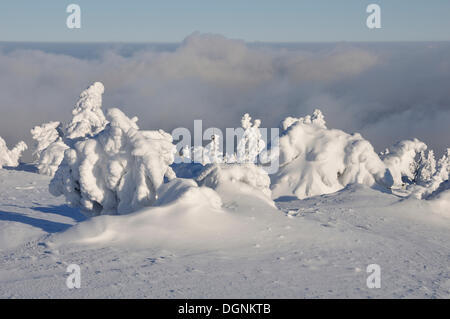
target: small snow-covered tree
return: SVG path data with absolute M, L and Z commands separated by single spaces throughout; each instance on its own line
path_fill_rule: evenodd
M 32 138 L 35 140 L 33 155 L 35 158 L 35 160 L 39 160 L 43 151 L 48 148 L 50 144 L 54 143 L 57 139 L 63 136 L 62 127 L 60 122 L 55 121 L 53 122 L 45 123 L 39 126 L 35 126 L 31 131 Z
M 22 154 L 27 148 L 27 145 L 22 141 L 19 142 L 13 149 L 9 150 L 6 144 L 6 143 L 2 137 L 0 137 L 0 167 L 1 169 L 4 165 L 5 166 L 15 167 L 19 165 L 19 161 Z
M 434 174 L 430 178 L 419 184 L 411 186 L 411 195 L 419 199 L 425 199 L 431 195 L 437 190 L 438 190 L 443 183 L 448 182 L 450 175 L 450 149 L 447 149 L 447 152 L 441 157 L 437 163 L 436 168 Z
M 142 207 L 151 205 L 157 198 L 157 189 L 164 181 L 164 177 L 172 180 L 175 176 L 169 165 L 173 163 L 176 149 L 172 142 L 172 136 L 164 131 L 148 131 L 140 130 L 136 123 L 137 117 L 130 119 L 118 109 L 109 109 L 107 115 L 109 123 L 102 131 L 93 136 L 87 136 L 83 139 L 75 142 L 70 148 L 65 151 L 63 160 L 50 184 L 50 191 L 54 196 L 64 195 L 70 204 L 80 208 L 89 215 L 110 214 L 126 214 Z
M 184 147 L 181 152 L 182 159 L 191 159 L 196 163 L 204 165 L 215 163 L 222 163 L 224 159 L 223 158 L 223 154 L 221 150 L 220 143 L 220 135 L 214 134 L 211 137 L 211 142 L 205 146 L 195 146 L 191 148 L 187 146 Z
M 259 129 L 261 122 L 258 118 L 252 124 L 250 115 L 247 113 L 241 118 L 241 125 L 244 130 L 243 136 L 239 139 L 237 147 L 237 159 L 239 163 L 256 163 L 258 156 L 265 147 L 266 146 Z
M 99 82 L 96 82 L 81 93 L 78 101 L 72 113 L 73 115 L 72 121 L 68 125 L 66 129 L 66 137 L 72 139 L 96 134 L 104 128 L 107 122 L 101 108 L 102 106 L 102 96 L 104 92 L 104 88 L 103 84 Z
M 64 156 L 64 151 L 78 139 L 81 139 L 98 133 L 106 126 L 107 122 L 102 110 L 102 95 L 104 92 L 104 88 L 103 84 L 99 82 L 95 82 L 88 88 L 81 93 L 79 99 L 72 112 L 73 117 L 70 123 L 63 125 L 59 122 L 50 122 L 34 127 L 31 131 L 32 136 L 35 141 L 35 149 L 33 153 L 39 173 L 53 176 L 61 162 Z
M 417 161 L 420 159 L 420 154 L 427 149 L 427 145 L 417 139 L 405 140 L 398 142 L 390 148 L 385 156 L 383 156 L 383 161 L 390 171 L 394 180 L 394 187 L 405 187 L 405 179 L 410 183 L 415 183 L 415 179 L 418 175 L 418 170 L 420 166 Z
M 417 161 L 414 162 L 412 166 L 413 174 L 414 178 L 413 179 L 413 183 L 420 184 L 424 184 L 428 183 L 436 172 L 436 162 L 433 150 L 429 150 L 426 156 L 425 151 L 421 151 L 418 157 Z

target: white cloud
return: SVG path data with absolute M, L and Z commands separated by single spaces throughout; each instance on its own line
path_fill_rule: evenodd
M 431 46 L 424 44 L 331 44 L 320 47 L 303 45 L 297 47 L 261 45 L 250 45 L 238 40 L 232 40 L 216 35 L 192 34 L 175 50 L 140 49 L 129 55 L 121 55 L 119 50 L 107 50 L 97 58 L 78 57 L 35 50 L 0 50 L 0 134 L 11 145 L 22 139 L 31 144 L 29 131 L 33 126 L 53 120 L 67 120 L 80 92 L 93 81 L 102 81 L 105 85 L 104 108 L 119 107 L 131 116 L 139 115 L 141 128 L 162 128 L 168 131 L 179 126 L 192 127 L 194 119 L 203 119 L 205 126 L 236 127 L 243 112 L 262 119 L 262 126 L 276 126 L 286 115 L 301 116 L 319 107 L 323 110 L 330 126 L 352 132 L 359 131 L 379 150 L 399 139 L 417 137 L 441 151 L 449 144 L 450 128 L 447 121 L 450 117 L 450 44 L 442 43 Z

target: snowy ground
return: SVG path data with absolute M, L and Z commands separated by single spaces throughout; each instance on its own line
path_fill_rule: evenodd
M 437 210 L 427 201 L 406 200 L 362 186 L 352 186 L 338 193 L 301 200 L 282 198 L 277 201 L 278 210 L 256 197 L 225 190 L 220 191 L 224 208 L 198 207 L 198 203 L 173 204 L 166 207 L 143 210 L 128 216 L 101 216 L 88 221 L 76 210 L 66 206 L 63 197 L 55 198 L 48 193 L 49 177 L 22 170 L 2 169 L 0 173 L 0 297 L 62 298 L 117 297 L 180 298 L 412 298 L 450 298 L 450 214 Z M 73 263 L 81 265 L 81 288 L 69 290 L 66 286 L 66 266 Z M 366 285 L 366 266 L 378 263 L 381 267 L 381 289 L 369 289 Z M 85 240 L 76 243 L 77 237 Z

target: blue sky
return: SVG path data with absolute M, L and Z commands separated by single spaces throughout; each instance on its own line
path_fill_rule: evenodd
M 249 41 L 284 42 L 362 41 L 450 41 L 450 0 L 381 0 L 377 1 L 355 0 L 245 0 L 166 0 L 162 1 L 142 0 L 117 1 L 93 0 L 2 0 L 0 6 L 0 41 L 99 42 L 179 42 L 194 31 L 217 33 L 233 38 L 243 39 Z M 380 4 L 382 11 L 382 29 L 370 30 L 364 25 L 368 14 L 365 9 L 370 2 Z M 69 3 L 80 4 L 82 11 L 82 28 L 77 30 L 67 29 L 65 22 L 68 15 L 65 10 Z

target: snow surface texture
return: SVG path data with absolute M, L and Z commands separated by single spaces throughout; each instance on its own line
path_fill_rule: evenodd
M 19 160 L 23 152 L 27 149 L 27 145 L 22 141 L 17 144 L 13 149 L 9 150 L 6 144 L 6 143 L 2 137 L 0 137 L 0 169 L 4 166 L 15 167 L 19 165 Z
M 318 195 L 332 193 L 342 189 L 348 184 L 357 183 L 372 186 L 377 183 L 388 189 L 392 184 L 392 176 L 374 150 L 371 144 L 356 133 L 351 135 L 339 130 L 327 129 L 323 115 L 320 111 L 316 110 L 313 115 L 300 118 L 287 117 L 281 124 L 282 133 L 279 140 L 280 156 L 280 168 L 278 172 L 272 175 L 272 189 L 273 199 L 282 196 L 295 196 L 300 199 Z
M 157 198 L 157 189 L 162 185 L 165 176 L 169 178 L 174 178 L 173 170 L 168 166 L 174 161 L 175 147 L 172 143 L 172 136 L 160 130 L 156 131 L 148 131 L 140 130 L 136 123 L 137 117 L 130 119 L 118 109 L 108 109 L 107 118 L 109 122 L 104 130 L 94 136 L 87 137 L 77 142 L 69 149 L 65 151 L 63 160 L 50 184 L 50 192 L 56 196 L 64 195 L 70 204 L 76 207 L 81 207 L 83 211 L 91 215 L 108 214 L 120 214 L 129 213 L 142 207 L 151 205 Z
M 47 190 L 50 177 L 22 171 L 0 170 L 0 298 L 7 298 L 450 298 L 449 256 L 450 246 L 450 219 L 447 211 L 439 209 L 440 199 L 421 201 L 411 198 L 404 199 L 360 185 L 352 185 L 336 193 L 302 200 L 286 199 L 276 202 L 278 210 L 249 193 L 240 192 L 230 181 L 215 190 L 205 187 L 198 187 L 194 181 L 176 179 L 163 185 L 158 193 L 161 206 L 143 209 L 127 216 L 100 216 L 86 220 L 80 212 L 65 205 L 64 198 L 51 196 Z M 381 266 L 381 289 L 368 289 L 366 267 L 373 262 Z M 67 265 L 79 264 L 81 271 L 81 289 L 67 289 Z M 218 196 L 222 198 L 220 206 Z

